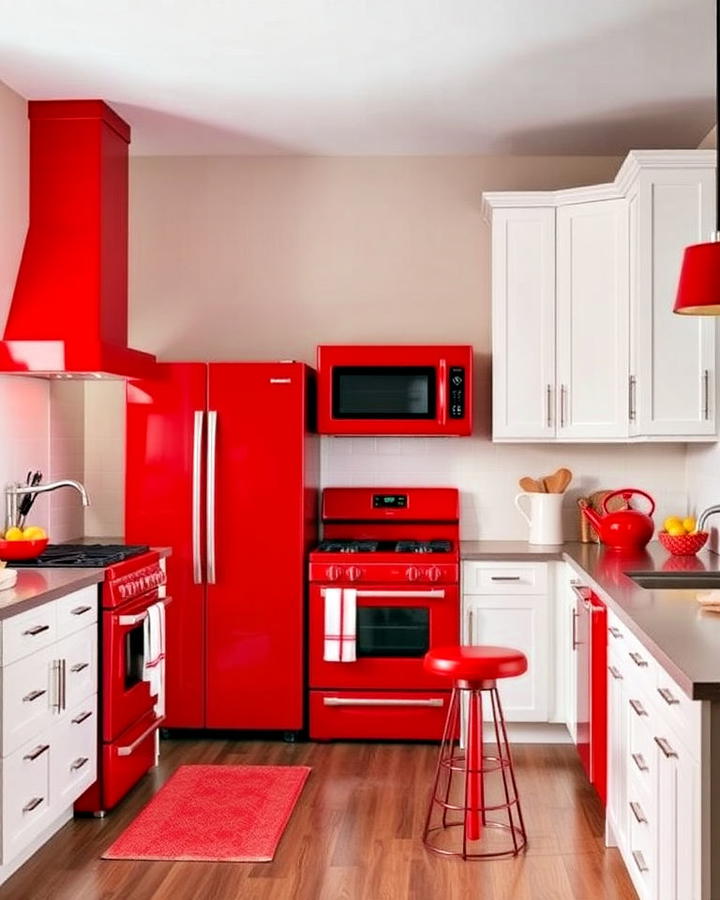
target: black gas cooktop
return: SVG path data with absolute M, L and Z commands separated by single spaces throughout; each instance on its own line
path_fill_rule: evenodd
M 383 541 L 343 539 L 331 539 L 320 542 L 316 552 L 340 553 L 373 553 L 377 552 L 416 553 L 450 553 L 453 545 L 447 540 L 441 540 L 419 541 L 415 540 Z
M 33 559 L 11 561 L 7 564 L 14 567 L 103 567 L 118 563 L 128 558 L 147 552 L 149 548 L 147 545 L 116 545 L 50 544 L 41 555 Z

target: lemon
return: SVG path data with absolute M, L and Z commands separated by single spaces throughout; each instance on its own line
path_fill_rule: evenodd
M 688 534 L 696 530 L 696 521 L 694 517 L 688 516 L 682 520 L 682 524 Z
M 683 521 L 680 517 L 674 516 L 670 516 L 664 520 L 663 527 L 668 533 L 672 533 L 670 529 L 678 527 L 683 528 Z
M 6 531 L 5 538 L 6 541 L 15 541 L 23 539 L 23 533 L 21 529 L 15 526 L 13 526 Z
M 38 526 L 29 526 L 23 530 L 23 540 L 42 540 L 46 538 L 47 534 L 44 529 Z
M 684 528 L 681 523 L 680 525 L 674 525 L 666 529 L 668 533 L 672 536 L 684 536 L 686 533 Z

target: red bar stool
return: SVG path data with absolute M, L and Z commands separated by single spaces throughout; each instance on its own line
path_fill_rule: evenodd
M 496 679 L 518 676 L 527 671 L 527 658 L 519 650 L 493 646 L 453 646 L 432 649 L 424 656 L 425 671 L 453 678 L 453 691 L 443 734 L 423 837 L 424 846 L 436 853 L 468 859 L 488 859 L 516 856 L 526 846 L 527 840 Z M 497 755 L 483 755 L 483 693 L 488 693 L 491 706 Z M 458 743 L 461 697 L 467 697 L 467 728 L 465 753 L 461 751 Z M 462 828 L 462 850 L 456 849 L 458 828 Z

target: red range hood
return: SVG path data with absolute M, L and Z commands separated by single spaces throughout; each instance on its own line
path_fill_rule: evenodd
M 30 218 L 28 232 L 0 351 L 0 372 L 55 377 L 145 377 L 152 373 L 155 356 L 127 348 L 128 172 L 129 126 L 106 104 L 99 100 L 75 101 L 30 101 L 27 108 L 30 121 Z

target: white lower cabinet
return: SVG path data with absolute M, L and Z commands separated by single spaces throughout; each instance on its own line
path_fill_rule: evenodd
M 97 590 L 93 588 L 72 593 L 42 606 L 32 612 L 9 618 L 0 623 L 3 641 L 5 663 L 0 669 L 2 685 L 0 782 L 2 786 L 0 883 L 9 876 L 29 853 L 28 849 L 71 810 L 73 802 L 97 779 Z M 38 623 L 44 626 L 42 645 L 30 653 L 21 639 L 30 628 L 38 629 Z M 48 644 L 43 638 L 49 633 L 54 640 Z M 12 652 L 21 647 L 23 653 Z
M 550 717 L 551 693 L 550 654 L 549 650 L 551 629 L 548 597 L 546 593 L 548 580 L 547 563 L 466 562 L 463 566 L 463 609 L 464 613 L 463 642 L 467 644 L 504 646 L 522 651 L 528 657 L 528 670 L 523 676 L 498 680 L 498 688 L 506 722 L 548 722 Z
M 702 740 L 702 704 L 687 697 L 664 670 L 644 650 L 641 664 L 635 663 L 639 653 L 637 640 L 613 614 L 608 614 L 608 804 L 606 812 L 606 843 L 619 848 L 639 896 L 644 900 L 703 900 L 710 895 L 702 880 L 701 846 L 703 805 L 701 790 Z

